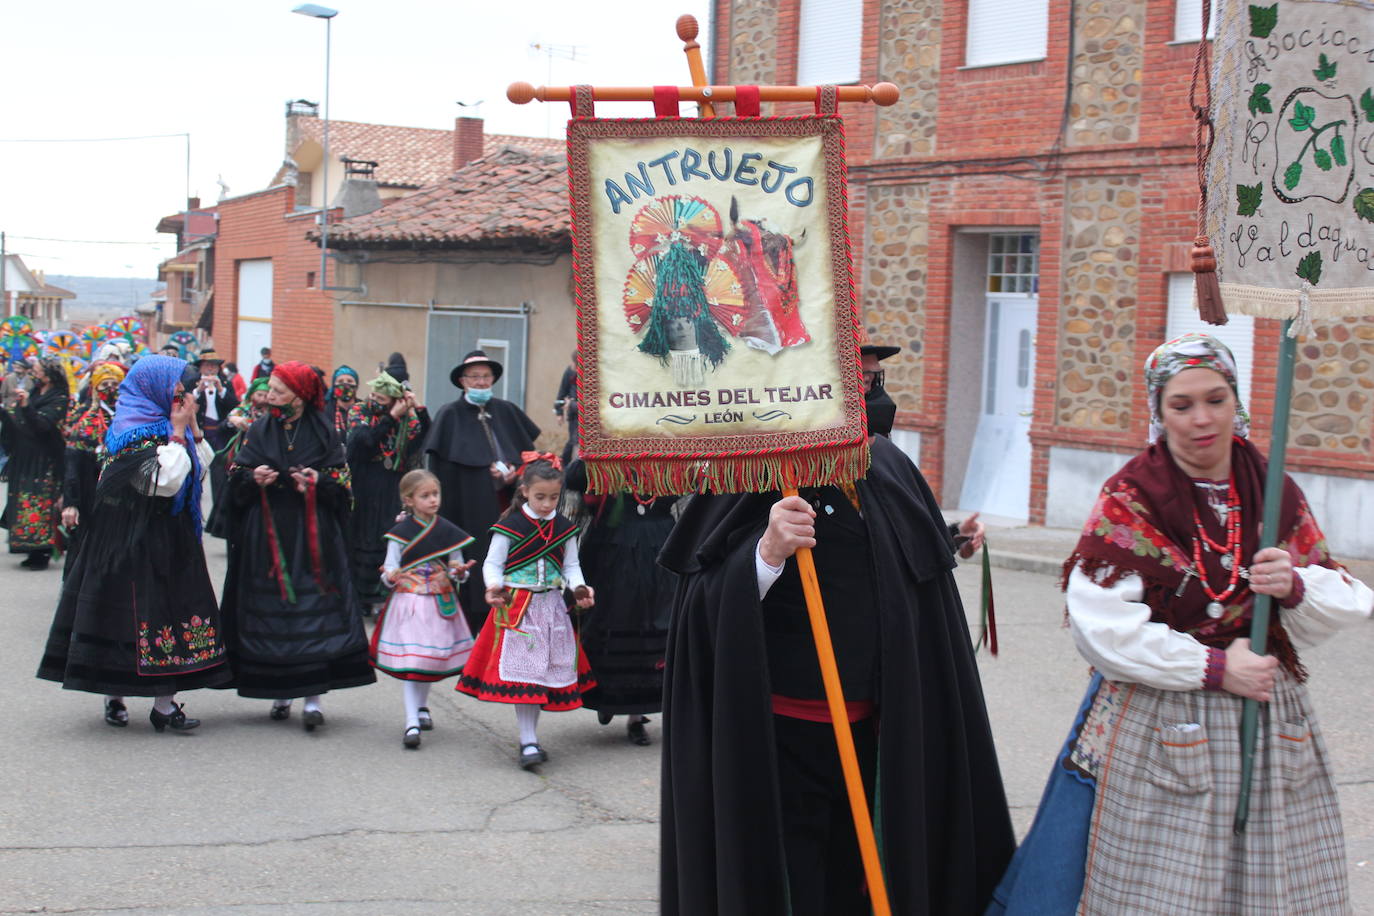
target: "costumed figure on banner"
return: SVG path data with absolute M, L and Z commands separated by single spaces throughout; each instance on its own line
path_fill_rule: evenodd
M 227 422 L 230 413 L 239 404 L 239 399 L 222 376 L 223 361 L 213 349 L 206 348 L 192 364 L 199 374 L 194 391 L 198 409 L 198 421 L 207 441 L 216 455 L 224 449 L 236 430 Z M 222 500 L 228 465 L 222 461 L 211 464 L 209 479 L 211 489 L 212 503 L 217 505 Z
M 509 401 L 493 396 L 493 386 L 502 376 L 503 366 L 479 350 L 468 353 L 461 364 L 452 369 L 449 380 L 462 392 L 459 398 L 438 408 L 425 447 L 429 469 L 439 478 L 445 498 L 441 514 L 476 538 L 471 550 L 473 556 L 486 556 L 489 540 L 489 529 L 509 504 L 516 487 L 516 473 L 523 452 L 532 451 L 540 429 L 521 409 Z M 473 576 L 460 589 L 461 602 L 471 627 L 477 631 L 486 619 L 487 611 L 482 583 Z
M 467 577 L 477 560 L 464 560 L 463 548 L 473 543 L 473 537 L 438 515 L 441 499 L 438 480 L 431 472 L 415 468 L 400 479 L 399 492 L 406 515 L 387 532 L 382 579 L 393 591 L 373 632 L 369 656 L 374 667 L 403 681 L 406 722 L 402 738 L 404 748 L 419 749 L 422 731 L 433 730 L 433 716 L 426 703 L 432 683 L 460 674 L 473 646 L 473 637 L 458 603 L 457 584 Z
M 9 553 L 27 555 L 21 566 L 33 570 L 46 570 L 54 551 L 61 548 L 58 504 L 62 493 L 64 429 L 70 404 L 67 377 L 59 359 L 46 358 L 37 362 L 32 371 L 34 388 L 19 388 L 14 408 L 0 410 L 0 438 L 9 457 L 6 467 L 8 479 L 8 500 L 2 523 L 9 531 Z
M 584 462 L 576 459 L 566 470 L 565 483 L 571 495 L 582 503 L 583 510 L 574 518 L 587 517 L 578 548 L 583 574 L 588 580 L 602 583 L 595 608 L 580 616 L 579 637 L 598 684 L 583 693 L 583 706 L 595 710 L 602 725 L 609 724 L 615 715 L 625 715 L 628 741 L 645 747 L 652 742 L 644 726 L 650 721 L 646 714 L 661 712 L 666 646 L 677 576 L 657 564 L 657 557 L 673 527 L 676 496 L 653 497 L 631 492 L 606 496 L 588 495 Z
M 228 570 L 223 591 L 224 615 L 238 693 L 246 697 L 272 699 L 271 719 L 287 720 L 293 698 L 305 697 L 303 723 L 308 732 L 325 722 L 319 696 L 327 691 L 371 684 L 376 678 L 367 658 L 367 639 L 351 578 L 345 537 L 351 506 L 351 490 L 344 450 L 323 410 L 323 385 L 319 375 L 307 364 L 293 361 L 274 367 L 268 383 L 269 412 L 249 429 L 230 467 L 226 497 L 230 502 Z
M 813 487 L 780 501 L 778 493 L 693 496 L 666 544 L 659 562 L 682 577 L 673 612 L 664 700 L 665 717 L 662 838 L 662 887 L 665 913 L 855 913 L 867 911 L 863 872 L 793 551 L 812 547 L 854 740 L 884 859 L 893 913 L 980 913 L 1014 848 L 1014 838 L 965 614 L 953 576 L 956 547 L 932 492 L 914 464 L 884 436 L 872 437 L 869 474 L 854 485 Z M 982 525 L 974 520 L 960 531 L 966 555 L 982 544 Z
M 229 411 L 226 424 L 232 433 L 227 443 L 217 451 L 211 465 L 213 474 L 217 465 L 227 481 L 228 471 L 249 428 L 270 410 L 267 400 L 269 377 L 260 377 L 247 386 L 239 404 Z M 206 523 L 206 532 L 216 537 L 227 538 L 229 508 L 226 500 L 215 502 Z
M 556 455 L 529 452 L 519 470 L 519 487 L 511 506 L 491 528 L 490 546 L 483 567 L 486 603 L 491 609 L 456 689 L 485 701 L 514 704 L 519 734 L 518 764 L 526 770 L 549 759 L 537 738 L 537 723 L 541 709 L 564 712 L 582 706 L 581 693 L 596 685 L 578 641 L 563 595 L 564 587 L 572 590 L 577 608 L 592 607 L 595 591 L 585 581 L 579 564 L 575 525 L 557 512 L 562 486 L 562 471 Z
M 105 460 L 91 504 L 81 515 L 81 546 L 67 574 L 37 676 L 72 689 L 104 695 L 104 721 L 115 727 L 128 726 L 127 696 L 155 697 L 149 717 L 154 730 L 187 731 L 201 724 L 174 701 L 178 693 L 195 688 L 227 686 L 230 680 L 222 625 L 202 546 L 201 500 L 203 480 L 211 454 L 196 425 L 196 402 L 182 384 L 185 361 L 151 354 L 139 360 L 122 382 L 115 414 L 105 435 Z
M 1076 645 L 1095 670 L 1066 742 L 1054 763 L 1037 817 L 988 910 L 994 914 L 1171 912 L 1181 914 L 1352 913 L 1341 819 L 1329 753 L 1305 683 L 1307 673 L 1298 652 L 1371 615 L 1374 593 L 1333 561 L 1301 489 L 1286 477 L 1279 516 L 1279 547 L 1259 549 L 1267 460 L 1248 440 L 1249 417 L 1239 399 L 1235 360 L 1226 345 L 1205 334 L 1185 334 L 1158 347 L 1144 366 L 1151 420 L 1150 445 L 1108 480 L 1063 571 L 1068 620 Z M 1233 831 L 1240 776 L 1242 706 L 1247 697 L 1268 704 L 1258 737 L 1249 823 L 1243 836 Z M 1279 605 L 1266 634 L 1270 656 L 1253 653 L 1248 635 L 1257 594 L 1270 595 Z
M 349 527 L 349 547 L 356 593 L 366 615 L 388 599 L 380 571 L 386 550 L 385 534 L 396 524 L 396 517 L 401 508 L 398 485 L 407 472 L 420 466 L 423 459 L 422 447 L 430 426 L 429 412 L 403 384 L 385 370 L 367 384 L 372 390 L 369 398 L 354 405 L 350 413 L 347 440 L 347 451 L 353 486 L 354 508 Z
M 357 392 L 359 384 L 359 373 L 348 365 L 341 365 L 333 372 L 325 402 L 325 413 L 330 418 L 341 441 L 347 438 L 349 426 L 349 415 L 357 400 Z
M 120 386 L 126 375 L 125 370 L 116 363 L 102 363 L 92 368 L 88 386 L 92 393 L 92 403 L 69 424 L 65 434 L 65 449 L 61 521 L 66 533 L 66 555 L 63 574 L 69 573 L 83 534 L 83 522 L 89 518 L 102 465 L 106 457 L 106 435 L 115 413 Z

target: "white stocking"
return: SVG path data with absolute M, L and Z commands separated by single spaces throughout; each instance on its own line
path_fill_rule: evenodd
M 519 740 L 522 747 L 529 744 L 537 744 L 537 723 L 541 709 L 540 705 L 530 704 L 520 704 L 515 706 L 515 713 L 519 730 Z
M 403 681 L 403 694 L 406 718 L 406 727 L 420 727 L 418 710 L 426 705 L 431 686 L 431 682 L 411 681 Z

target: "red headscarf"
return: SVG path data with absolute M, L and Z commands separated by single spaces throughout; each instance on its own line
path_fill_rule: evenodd
M 277 365 L 272 372 L 272 377 L 277 378 L 306 403 L 316 410 L 324 409 L 324 385 L 318 373 L 309 365 L 299 361 L 290 361 Z

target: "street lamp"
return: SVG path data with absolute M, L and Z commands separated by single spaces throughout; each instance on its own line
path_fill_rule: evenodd
M 324 91 L 323 148 L 323 166 L 321 196 L 321 251 L 319 281 L 319 289 L 329 289 L 327 271 L 328 212 L 329 208 L 328 193 L 329 137 L 329 100 L 332 20 L 338 14 L 337 10 L 311 3 L 304 3 L 293 8 L 292 12 L 310 17 L 324 20 L 326 24 L 325 80 Z

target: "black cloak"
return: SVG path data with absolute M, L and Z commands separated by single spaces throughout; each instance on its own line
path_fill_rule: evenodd
M 280 418 L 269 414 L 256 421 L 246 434 L 229 472 L 227 496 L 230 505 L 228 567 L 223 592 L 222 613 L 238 693 L 247 697 L 287 699 L 373 683 L 376 678 L 367 658 L 367 639 L 351 577 L 345 536 L 351 503 L 343 446 L 324 415 L 308 406 L 289 437 Z M 293 466 L 318 470 L 314 512 L 306 496 L 297 491 L 289 473 Z M 266 464 L 280 473 L 274 484 L 259 488 L 253 477 L 253 468 Z
M 914 465 L 889 440 L 875 437 L 869 476 L 857 485 L 871 548 L 870 567 L 853 569 L 875 596 L 880 637 L 875 693 L 879 724 L 875 826 L 893 912 L 901 914 L 981 914 L 1016 846 L 964 612 L 952 577 L 953 547 L 932 492 Z M 659 561 L 680 575 L 668 647 L 662 789 L 661 901 L 664 914 L 782 914 L 789 911 L 763 604 L 758 598 L 755 547 L 777 493 L 697 497 L 687 506 Z M 822 581 L 832 633 L 844 626 L 846 583 Z
M 442 406 L 436 413 L 424 449 L 429 455 L 429 469 L 439 478 L 442 497 L 440 514 L 475 537 L 468 556 L 483 562 L 490 543 L 490 527 L 502 513 L 515 487 L 497 488 L 488 469 L 497 459 L 514 469 L 521 465 L 521 452 L 532 450 L 540 430 L 526 414 L 511 402 L 493 397 L 483 408 L 489 416 L 490 440 L 478 416 L 479 410 L 461 395 L 458 399 Z M 479 632 L 488 614 L 481 575 L 473 575 L 459 588 L 460 600 L 472 632 Z

